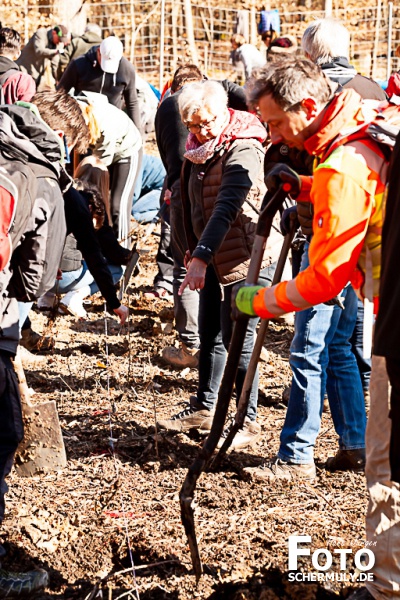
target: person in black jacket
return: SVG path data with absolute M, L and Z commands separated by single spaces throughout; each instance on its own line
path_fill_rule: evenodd
M 72 233 L 77 243 L 77 249 L 81 252 L 85 262 L 81 275 L 82 279 L 88 270 L 90 274 L 88 286 L 95 281 L 107 303 L 108 308 L 118 316 L 123 324 L 127 318 L 128 308 L 121 304 L 117 296 L 114 280 L 105 255 L 112 255 L 108 251 L 107 237 L 103 230 L 103 236 L 98 237 L 93 222 L 92 202 L 89 203 L 87 193 L 79 192 L 72 186 L 64 195 L 67 230 L 67 234 Z M 130 252 L 126 250 L 125 263 L 129 260 Z M 68 312 L 72 312 L 71 308 L 67 306 Z M 94 194 L 92 189 L 89 194 Z M 89 293 L 93 293 L 89 288 Z
M 124 273 L 121 265 L 126 265 L 132 252 L 119 244 L 109 221 L 109 205 L 107 205 L 107 196 L 109 196 L 108 171 L 101 168 L 101 162 L 90 156 L 80 162 L 75 172 L 75 187 L 80 193 L 81 199 L 76 195 L 69 197 L 65 205 L 68 233 L 60 266 L 61 274 L 50 291 L 38 300 L 38 310 L 51 310 L 55 304 L 55 294 L 65 294 L 58 305 L 61 311 L 83 318 L 87 316 L 82 302 L 85 297 L 101 291 L 110 308 L 117 308 L 121 305 L 117 299 L 115 285 Z
M 110 103 L 122 110 L 126 106 L 126 111 L 140 132 L 142 130 L 141 125 L 139 103 L 137 95 L 135 79 L 136 75 L 135 68 L 123 55 L 123 46 L 119 39 L 114 36 L 109 36 L 98 45 L 93 47 L 85 54 L 70 62 L 56 89 L 64 88 L 68 93 L 73 87 L 75 96 L 79 95 L 85 91 L 97 92 L 106 95 Z
M 366 517 L 366 540 L 375 557 L 375 564 L 372 570 L 373 580 L 352 594 L 348 600 L 379 600 L 399 597 L 400 566 L 399 562 L 400 550 L 400 350 L 399 342 L 400 330 L 399 308 L 400 304 L 400 284 L 398 262 L 400 243 L 400 135 L 398 135 L 392 157 L 382 237 L 382 255 L 379 306 L 375 329 L 371 384 L 371 405 L 366 440 L 367 456 L 366 473 L 367 483 L 370 499 Z M 389 396 L 388 377 L 391 386 L 390 401 Z
M 163 359 L 170 364 L 177 367 L 196 367 L 198 363 L 199 338 L 198 333 L 198 314 L 199 300 L 198 293 L 187 288 L 180 297 L 177 292 L 186 274 L 186 269 L 184 265 L 184 256 L 186 248 L 186 239 L 184 234 L 181 198 L 180 191 L 180 175 L 184 158 L 185 146 L 188 135 L 188 130 L 181 120 L 178 104 L 180 94 L 184 86 L 192 82 L 201 81 L 205 78 L 200 70 L 195 64 L 185 64 L 178 68 L 174 74 L 171 86 L 171 95 L 162 101 L 157 111 L 155 121 L 155 130 L 157 143 L 161 158 L 167 173 L 166 186 L 170 193 L 171 251 L 173 258 L 173 283 L 175 320 L 180 342 L 180 347 L 168 346 L 162 352 Z M 231 109 L 246 111 L 247 107 L 244 89 L 232 82 L 225 80 L 221 82 L 228 96 L 228 105 Z
M 350 34 L 346 27 L 337 19 L 330 18 L 316 19 L 308 26 L 303 35 L 301 45 L 305 56 L 320 66 L 326 76 L 344 88 L 352 88 L 363 98 L 379 100 L 386 100 L 386 95 L 382 88 L 373 80 L 359 74 L 349 62 Z

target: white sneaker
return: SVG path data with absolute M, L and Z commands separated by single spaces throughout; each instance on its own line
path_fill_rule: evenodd
M 86 318 L 87 314 L 84 308 L 82 303 L 84 298 L 90 294 L 90 290 L 88 286 L 86 286 L 78 290 L 69 292 L 61 299 L 59 307 L 62 312 L 81 318 Z
M 56 300 L 56 296 L 55 294 L 51 292 L 47 292 L 47 293 L 41 296 L 37 301 L 37 306 L 38 310 L 43 311 L 48 311 L 52 310 L 55 304 Z

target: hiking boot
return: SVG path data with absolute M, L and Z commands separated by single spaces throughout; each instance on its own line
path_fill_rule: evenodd
M 183 368 L 187 367 L 192 368 L 197 368 L 199 360 L 199 350 L 195 348 L 190 348 L 182 342 L 179 348 L 172 346 L 165 347 L 162 351 L 162 357 L 165 362 L 175 367 Z
M 355 591 L 349 596 L 348 595 L 347 600 L 374 600 L 374 598 L 370 592 L 369 592 L 365 586 Z
M 337 471 L 352 471 L 358 473 L 363 473 L 365 469 L 366 456 L 364 447 L 359 449 L 339 449 L 335 456 L 328 458 L 325 465 L 325 469 L 332 472 Z
M 21 337 L 19 342 L 20 346 L 24 347 L 27 351 L 31 352 L 50 351 L 54 348 L 54 339 L 50 337 L 44 337 L 34 331 L 29 327 L 21 330 Z
M 298 464 L 287 462 L 277 457 L 272 460 L 265 463 L 258 467 L 248 467 L 242 470 L 254 479 L 262 481 L 295 481 L 299 480 L 310 481 L 314 481 L 316 477 L 316 469 L 314 463 Z
M 19 573 L 9 572 L 2 569 L 0 571 L 0 597 L 9 598 L 27 597 L 31 594 L 48 586 L 49 581 L 49 577 L 47 572 L 41 569 L 36 570 L 23 573 Z
M 162 429 L 166 429 L 170 431 L 181 432 L 188 431 L 193 428 L 208 432 L 210 431 L 214 414 L 214 410 L 205 409 L 202 404 L 198 403 L 196 396 L 191 396 L 189 406 L 182 411 L 168 419 L 158 421 L 157 426 Z
M 56 296 L 53 292 L 48 292 L 37 299 L 37 306 L 38 310 L 43 311 L 51 311 L 55 305 L 56 303 Z
M 86 296 L 90 295 L 90 288 L 86 286 L 78 290 L 71 291 L 66 294 L 60 301 L 59 308 L 64 314 L 69 314 L 76 317 L 81 318 L 86 318 L 87 316 L 86 310 L 83 307 L 83 301 Z
M 234 438 L 230 447 L 234 450 L 244 449 L 245 448 L 251 446 L 257 442 L 261 437 L 261 426 L 255 421 L 251 421 L 247 416 L 244 421 L 243 427 L 237 432 Z M 232 425 L 228 426 L 222 434 L 220 439 L 218 442 L 217 447 L 220 449 L 228 435 Z

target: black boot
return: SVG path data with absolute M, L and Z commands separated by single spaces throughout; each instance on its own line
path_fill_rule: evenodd
M 0 598 L 18 598 L 27 597 L 34 592 L 35 592 L 48 586 L 49 580 L 47 572 L 43 570 L 36 570 L 23 573 L 17 573 L 6 571 L 2 569 L 0 571 Z
M 363 473 L 365 469 L 365 462 L 366 460 L 364 448 L 349 450 L 339 449 L 334 457 L 329 457 L 326 462 L 325 468 L 330 471 L 352 471 L 358 473 Z

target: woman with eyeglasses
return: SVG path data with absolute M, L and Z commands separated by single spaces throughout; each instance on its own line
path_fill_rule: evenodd
M 181 178 L 181 193 L 188 250 L 186 254 L 187 274 L 179 290 L 180 295 L 186 287 L 200 292 L 199 322 L 200 347 L 198 388 L 196 396 L 192 396 L 188 407 L 173 417 L 159 422 L 160 427 L 175 431 L 186 431 L 192 428 L 210 431 L 217 396 L 225 365 L 233 324 L 230 314 L 230 299 L 234 284 L 246 278 L 258 217 L 257 210 L 261 205 L 265 190 L 263 171 L 265 130 L 256 115 L 228 108 L 226 92 L 219 82 L 205 81 L 186 85 L 179 95 L 179 109 L 182 120 L 189 132 Z M 234 439 L 234 448 L 239 449 L 254 443 L 260 436 L 261 431 L 256 419 L 258 388 L 258 373 L 254 379 L 245 425 Z M 236 393 L 239 397 L 254 343 L 255 319 L 249 324 L 236 379 Z M 280 234 L 268 247 L 264 256 L 262 274 L 264 281 L 270 282 L 273 269 L 272 265 L 280 248 Z

